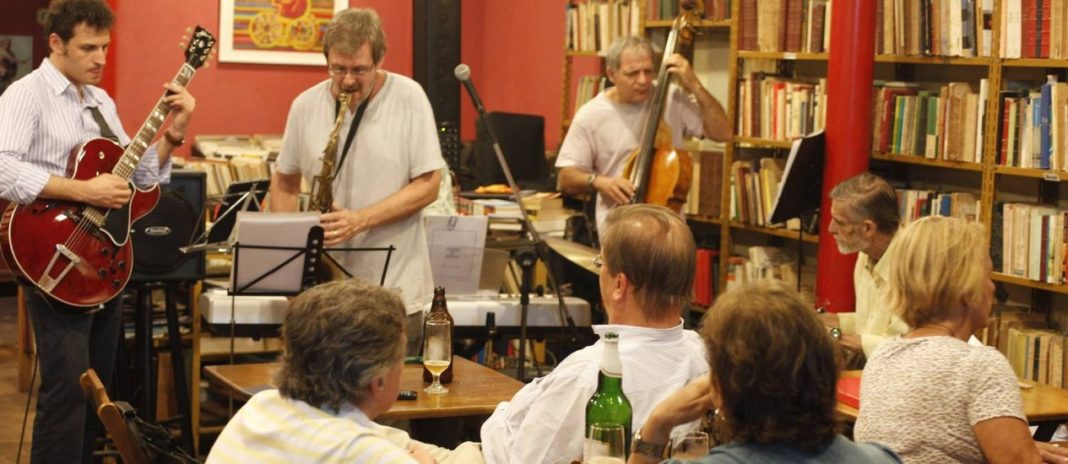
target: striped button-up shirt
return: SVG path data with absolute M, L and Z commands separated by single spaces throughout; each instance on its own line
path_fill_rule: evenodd
M 72 149 L 91 139 L 101 137 L 101 132 L 90 111 L 89 107 L 98 107 L 110 129 L 118 136 L 120 143 L 125 147 L 130 141 L 117 114 L 115 103 L 104 90 L 94 86 L 83 86 L 83 96 L 79 97 L 77 88 L 46 57 L 39 68 L 11 85 L 0 98 L 0 198 L 23 204 L 34 201 L 44 188 L 51 176 L 64 176 Z M 155 143 L 145 151 L 133 178 L 134 183 L 140 185 L 169 181 L 171 166 L 170 158 L 160 166 Z

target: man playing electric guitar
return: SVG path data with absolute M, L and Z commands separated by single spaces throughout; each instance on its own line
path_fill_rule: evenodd
M 87 180 L 67 179 L 64 175 L 72 149 L 95 137 L 111 138 L 123 146 L 130 143 L 116 112 L 115 102 L 98 85 L 105 63 L 114 15 L 103 0 L 53 0 L 42 23 L 50 54 L 35 71 L 11 85 L 0 99 L 0 198 L 23 205 L 38 199 L 68 200 L 108 209 L 123 207 L 133 194 L 127 181 L 109 172 Z M 79 387 L 78 376 L 92 366 L 106 384 L 111 380 L 120 328 L 119 297 L 94 310 L 70 307 L 41 295 L 33 286 L 22 288 L 34 329 L 42 378 L 33 433 L 32 462 L 47 463 L 89 462 L 100 425 Z M 171 93 L 163 99 L 175 114 L 162 138 L 145 152 L 132 179 L 138 185 L 169 181 L 172 151 L 182 144 L 196 102 L 186 89 L 174 83 L 164 85 Z

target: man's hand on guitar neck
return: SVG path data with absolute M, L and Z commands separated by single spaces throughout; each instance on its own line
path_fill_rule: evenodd
M 130 200 L 132 193 L 128 183 L 120 177 L 110 173 L 105 173 L 88 180 L 78 180 L 55 176 L 52 176 L 39 196 L 45 198 L 76 201 L 94 206 L 111 209 L 120 208 Z
M 164 163 L 176 147 L 169 139 L 184 141 L 189 122 L 196 105 L 196 100 L 185 87 L 172 82 L 164 84 L 168 94 L 163 97 L 164 101 L 174 113 L 170 125 L 167 130 L 167 137 L 161 138 L 157 145 L 160 164 Z

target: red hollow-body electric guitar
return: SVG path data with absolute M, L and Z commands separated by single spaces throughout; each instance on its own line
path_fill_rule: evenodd
M 5 208 L 0 227 L 0 249 L 9 268 L 19 276 L 32 283 L 49 296 L 68 305 L 83 307 L 93 307 L 110 300 L 122 291 L 131 275 L 133 264 L 133 252 L 130 239 L 130 226 L 154 208 L 160 197 L 158 184 L 142 190 L 131 184 L 132 199 L 120 209 L 106 209 L 69 201 L 40 199 L 25 205 L 10 204 Z M 107 139 L 93 139 L 72 150 L 67 169 L 67 176 L 74 179 L 87 180 L 108 172 L 129 181 L 144 153 L 167 117 L 170 108 L 161 97 L 140 130 L 125 149 Z M 173 82 L 185 86 L 208 57 L 215 42 L 211 33 L 197 26 L 185 51 L 186 60 Z

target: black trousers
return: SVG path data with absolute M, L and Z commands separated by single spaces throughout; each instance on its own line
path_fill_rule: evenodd
M 101 310 L 89 313 L 86 308 L 72 307 L 44 297 L 33 287 L 23 287 L 25 301 L 34 329 L 41 376 L 32 441 L 31 462 L 44 464 L 71 463 L 90 463 L 96 439 L 101 433 L 103 427 L 80 387 L 79 376 L 92 367 L 107 388 L 110 384 L 114 371 L 118 339 L 121 328 L 121 296 L 105 304 Z

